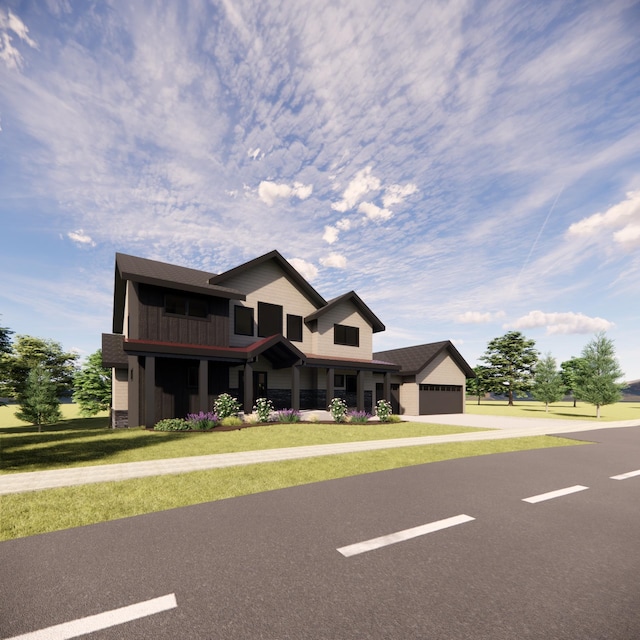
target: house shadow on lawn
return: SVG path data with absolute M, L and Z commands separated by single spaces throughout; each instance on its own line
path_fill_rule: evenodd
M 556 417 L 560 418 L 564 417 L 582 419 L 595 419 L 595 412 L 585 413 L 567 412 L 563 411 L 551 410 L 548 413 L 543 410 L 531 408 L 527 408 L 523 407 L 521 410 L 539 415 L 551 417 Z

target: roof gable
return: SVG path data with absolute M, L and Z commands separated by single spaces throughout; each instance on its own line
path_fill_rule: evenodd
M 475 377 L 474 371 L 451 342 L 450 340 L 438 342 L 373 353 L 374 358 L 381 360 L 385 360 L 400 365 L 402 375 L 414 375 L 425 369 L 429 363 L 433 361 L 441 352 L 447 351 L 456 364 L 467 377 Z
M 346 302 L 351 302 L 361 314 L 372 326 L 374 333 L 386 330 L 384 325 L 379 319 L 354 291 L 350 291 L 327 302 L 324 306 L 305 318 L 305 322 L 310 322 L 317 319 L 324 314 L 337 306 Z
M 283 271 L 286 276 L 303 295 L 316 307 L 321 307 L 327 304 L 325 300 L 307 281 L 276 249 L 268 253 L 240 265 L 221 274 L 211 276 L 208 281 L 212 285 L 222 285 L 227 281 L 237 276 L 259 267 L 268 261 L 272 261 Z

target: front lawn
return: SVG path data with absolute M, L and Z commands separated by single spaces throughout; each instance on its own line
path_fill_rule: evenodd
M 515 400 L 514 406 L 508 406 L 507 400 L 481 400 L 481 404 L 477 405 L 477 399 L 466 399 L 466 411 L 471 414 L 488 415 L 502 417 L 526 417 L 571 420 L 590 420 L 597 421 L 595 406 L 579 401 L 575 408 L 572 401 L 568 402 L 559 402 L 551 404 L 547 413 L 543 403 L 530 400 Z M 620 402 L 614 404 L 601 407 L 601 416 L 599 420 L 603 422 L 640 419 L 640 402 Z

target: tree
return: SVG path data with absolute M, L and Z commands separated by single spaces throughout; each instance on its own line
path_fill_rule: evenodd
M 584 348 L 581 355 L 581 360 L 576 379 L 576 390 L 578 398 L 596 406 L 596 417 L 600 418 L 600 407 L 606 405 L 615 403 L 620 400 L 624 384 L 617 381 L 623 376 L 616 358 L 613 341 L 605 337 L 604 332 L 600 332 Z
M 0 327 L 0 397 L 4 397 L 5 395 L 9 395 L 7 382 L 9 369 L 9 357 L 8 355 L 11 351 L 11 339 L 10 337 L 14 332 L 5 327 Z M 0 406 L 4 406 L 5 403 L 0 401 Z
M 565 393 L 573 396 L 573 406 L 576 407 L 577 403 L 576 388 L 578 372 L 582 363 L 581 359 L 573 357 L 569 360 L 560 364 L 560 373 L 565 390 Z
M 25 335 L 18 335 L 12 346 L 11 352 L 8 357 L 8 395 L 18 397 L 24 389 L 29 372 L 41 364 L 49 373 L 52 381 L 56 386 L 58 397 L 64 395 L 72 389 L 75 370 L 75 363 L 78 358 L 77 354 L 64 352 L 60 344 L 52 340 L 38 338 Z
M 85 416 L 92 416 L 103 410 L 108 410 L 111 405 L 111 374 L 110 369 L 104 368 L 102 364 L 102 353 L 100 349 L 89 356 L 80 370 L 76 371 L 74 378 L 74 385 L 73 400 L 80 406 L 81 414 Z
M 490 369 L 481 365 L 478 365 L 473 369 L 476 375 L 474 378 L 467 378 L 466 387 L 468 395 L 476 395 L 478 399 L 477 403 L 480 405 L 481 396 L 483 396 L 488 392 L 492 390 L 492 381 L 490 377 Z
M 508 405 L 512 407 L 514 395 L 527 393 L 530 389 L 533 375 L 533 370 L 538 358 L 538 353 L 535 349 L 535 340 L 526 339 L 519 331 L 511 331 L 500 337 L 496 338 L 489 342 L 486 352 L 480 359 L 488 364 L 493 391 L 501 390 L 508 395 Z
M 49 372 L 43 364 L 38 364 L 29 372 L 23 389 L 18 398 L 20 408 L 15 414 L 19 419 L 38 426 L 39 433 L 43 424 L 52 424 L 62 419 L 56 385 L 53 381 Z
M 564 386 L 561 375 L 557 368 L 555 358 L 548 354 L 537 362 L 533 378 L 532 393 L 535 399 L 545 403 L 545 409 L 548 413 L 549 404 L 560 400 L 564 395 Z

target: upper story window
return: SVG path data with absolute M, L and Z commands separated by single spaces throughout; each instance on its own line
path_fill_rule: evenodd
M 359 347 L 359 328 L 345 325 L 334 324 L 334 344 Z
M 283 330 L 283 306 L 262 302 L 258 302 L 258 337 L 267 337 L 278 334 L 282 334 Z
M 169 314 L 193 317 L 198 318 L 206 318 L 208 313 L 208 306 L 206 301 L 201 299 L 191 299 L 175 295 L 165 295 L 165 312 Z
M 287 314 L 287 337 L 290 341 L 301 342 L 303 341 L 303 320 L 302 316 Z
M 236 305 L 234 308 L 234 333 L 238 335 L 254 336 L 254 312 L 253 308 Z

